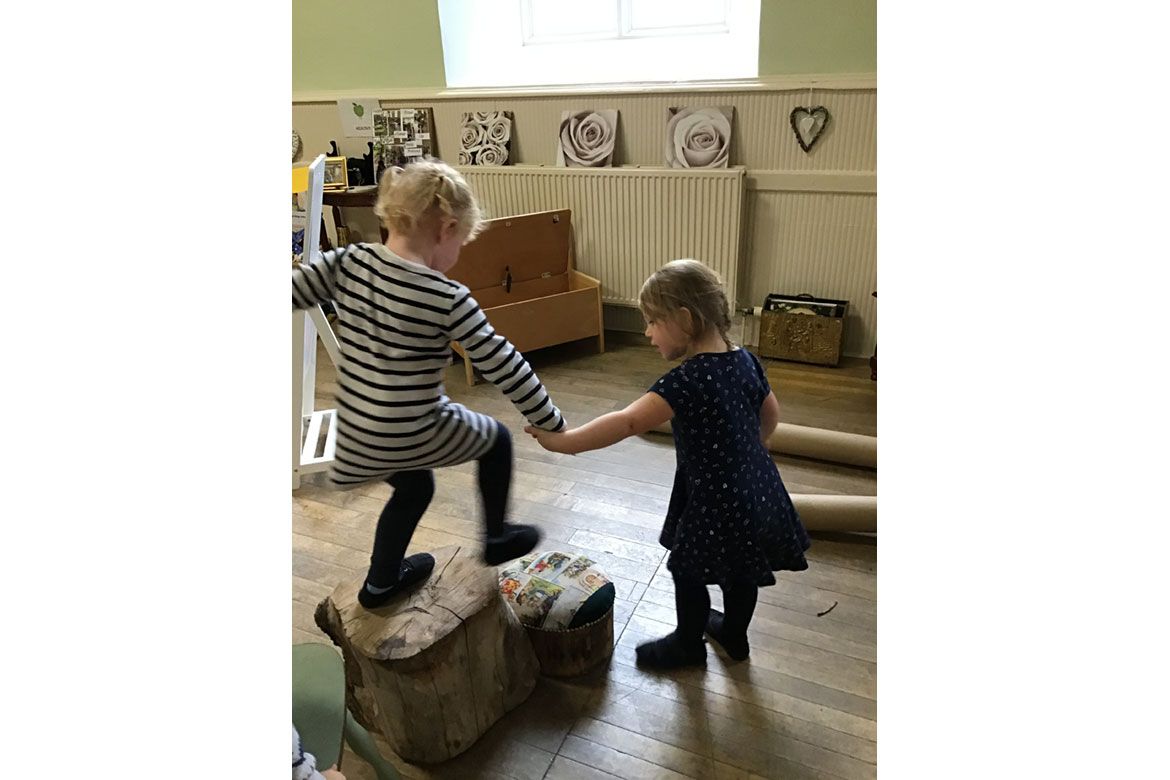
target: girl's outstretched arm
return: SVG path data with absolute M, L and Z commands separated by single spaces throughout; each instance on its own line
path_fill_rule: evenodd
M 292 271 L 292 310 L 305 309 L 332 300 L 335 292 L 335 281 L 338 264 L 347 251 L 347 246 L 319 254 L 306 252 L 306 255 L 313 255 L 310 260 L 293 266 Z
M 770 436 L 776 428 L 779 421 L 780 411 L 778 400 L 773 392 L 769 392 L 760 409 L 760 429 L 761 441 L 766 444 Z
M 670 420 L 673 416 L 672 407 L 657 393 L 647 393 L 622 410 L 608 413 L 580 427 L 559 433 L 554 433 L 527 426 L 524 430 L 532 435 L 545 449 L 555 452 L 573 454 L 607 447 L 630 436 L 642 434 Z
M 496 332 L 467 288 L 461 285 L 443 328 L 449 338 L 460 343 L 476 368 L 505 395 L 532 425 L 548 431 L 563 430 L 566 424 L 560 411 L 553 402 L 546 389 L 524 357 L 507 339 Z

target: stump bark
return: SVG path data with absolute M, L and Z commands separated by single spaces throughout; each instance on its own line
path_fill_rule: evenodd
M 316 607 L 315 622 L 342 649 L 346 670 L 347 706 L 361 724 L 382 734 L 399 756 L 411 762 L 438 763 L 464 752 L 495 722 L 526 699 L 535 687 L 539 666 L 527 633 L 499 594 L 496 570 L 483 564 L 474 550 L 450 545 L 433 551 L 437 566 L 428 580 L 384 607 L 369 612 L 357 603 L 357 594 L 364 581 L 364 574 L 339 586 Z

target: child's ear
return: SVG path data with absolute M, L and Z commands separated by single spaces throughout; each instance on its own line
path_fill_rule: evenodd
M 694 318 L 690 310 L 685 307 L 680 307 L 677 313 L 677 322 L 684 332 L 693 336 Z
M 441 231 L 440 240 L 446 240 L 452 238 L 458 233 L 459 229 L 458 221 L 452 217 L 444 216 L 441 222 Z

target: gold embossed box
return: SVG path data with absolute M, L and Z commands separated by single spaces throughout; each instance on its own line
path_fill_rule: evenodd
M 816 298 L 808 294 L 794 295 L 771 294 L 767 297 L 761 319 L 758 351 L 761 356 L 836 367 L 839 362 L 844 333 L 845 315 L 848 301 Z

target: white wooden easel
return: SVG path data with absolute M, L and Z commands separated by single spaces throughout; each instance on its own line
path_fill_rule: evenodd
M 294 310 L 292 320 L 292 489 L 298 489 L 302 475 L 325 471 L 334 458 L 336 439 L 336 409 L 315 410 L 316 340 L 319 335 L 335 367 L 341 362 L 338 342 L 321 308 L 318 304 L 305 311 Z M 325 155 L 320 155 L 307 167 L 293 168 L 292 187 L 293 195 L 308 192 L 307 217 L 304 239 L 304 257 L 306 261 L 320 255 L 320 236 Z M 323 429 L 326 433 L 324 445 L 319 451 L 318 444 Z

